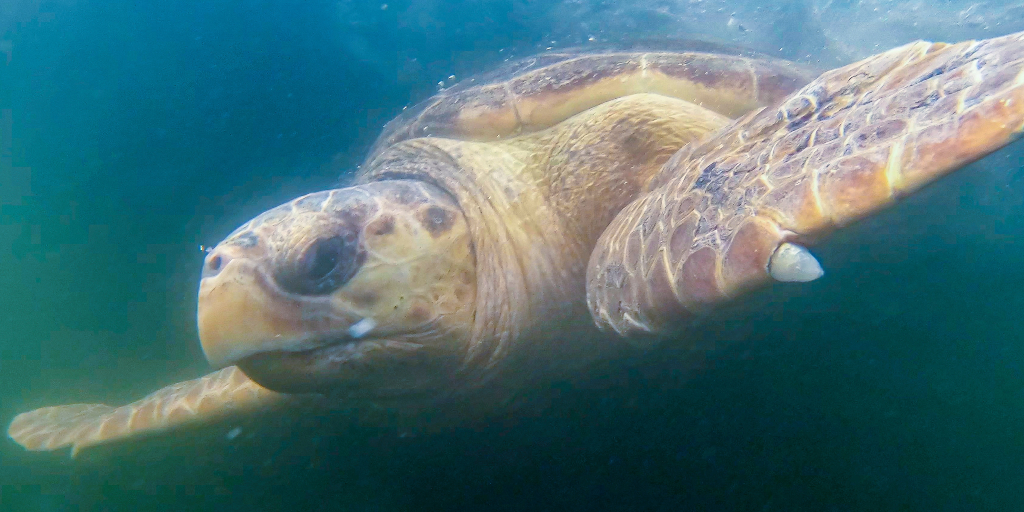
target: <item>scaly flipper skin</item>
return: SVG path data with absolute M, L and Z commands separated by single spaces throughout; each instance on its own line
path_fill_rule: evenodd
M 28 450 L 54 450 L 70 446 L 73 456 L 83 448 L 121 439 L 160 432 L 192 423 L 208 422 L 235 414 L 243 414 L 279 405 L 288 400 L 287 396 L 266 389 L 256 384 L 235 367 L 229 367 L 198 379 L 178 383 L 161 389 L 133 403 L 119 407 L 96 404 L 75 404 L 43 408 L 18 415 L 9 426 L 8 436 Z
M 639 332 L 664 332 L 713 305 L 769 281 L 769 260 L 782 243 L 808 244 L 1011 142 L 1020 135 L 1024 118 L 1024 33 L 992 39 L 951 45 L 916 42 L 822 75 L 778 106 L 750 114 L 701 143 L 684 148 L 669 161 L 641 197 L 624 210 L 605 231 L 591 257 L 587 273 L 587 301 L 597 325 L 627 336 Z

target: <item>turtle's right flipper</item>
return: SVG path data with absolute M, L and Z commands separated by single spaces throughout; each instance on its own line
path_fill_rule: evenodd
M 277 405 L 287 400 L 287 396 L 263 388 L 248 378 L 237 367 L 229 367 L 203 377 L 167 386 L 135 402 L 119 407 L 96 404 L 76 404 L 42 408 L 18 415 L 9 426 L 8 435 L 16 442 L 29 450 L 56 450 L 70 445 L 73 457 L 82 448 L 136 436 L 164 431 L 192 423 L 208 422 L 234 414 L 241 414 Z
M 807 281 L 821 276 L 821 268 L 804 246 L 817 243 L 836 230 L 879 211 L 928 184 L 1024 136 L 1024 36 L 1024 32 L 997 38 L 953 44 L 915 42 L 825 73 L 778 105 L 752 113 L 712 136 L 678 151 L 651 181 L 649 191 L 620 212 L 599 240 L 588 265 L 587 301 L 596 324 L 626 336 L 643 331 L 669 335 L 699 315 L 772 281 Z

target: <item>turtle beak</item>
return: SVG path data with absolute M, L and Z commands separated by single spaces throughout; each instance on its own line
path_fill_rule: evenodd
M 309 328 L 309 320 L 303 321 L 303 314 L 309 314 L 308 305 L 291 302 L 274 291 L 256 261 L 234 253 L 242 251 L 232 245 L 217 248 L 207 256 L 199 289 L 197 320 L 201 344 L 207 360 L 215 367 L 229 366 L 250 355 L 273 351 L 291 351 L 302 350 L 316 346 L 307 341 L 313 337 L 304 327 Z

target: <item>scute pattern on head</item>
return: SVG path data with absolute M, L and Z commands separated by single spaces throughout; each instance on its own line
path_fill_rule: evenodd
M 996 39 L 956 44 L 914 43 L 824 74 L 776 108 L 768 108 L 748 115 L 717 135 L 679 151 L 651 183 L 649 192 L 625 209 L 603 235 L 588 266 L 588 304 L 598 324 L 624 334 L 658 330 L 766 281 L 768 260 L 783 241 L 807 242 L 867 215 L 947 173 L 1002 146 L 1019 134 L 1024 122 L 1024 54 L 1024 35 L 1017 34 Z
M 437 365 L 457 365 L 461 360 L 473 314 L 475 291 L 475 261 L 465 222 L 452 197 L 428 183 L 405 180 L 387 180 L 303 196 L 260 215 L 235 232 L 208 255 L 208 262 L 219 262 L 205 274 L 200 290 L 199 326 L 202 343 L 209 360 L 215 364 L 237 364 L 265 386 L 293 392 L 366 384 L 363 390 L 414 389 L 428 372 L 441 379 L 446 373 L 437 370 L 412 372 L 370 385 L 365 380 L 387 376 L 388 352 L 432 354 Z M 424 357 L 394 358 L 405 367 Z M 355 324 L 374 326 L 355 337 Z M 262 240 L 257 246 L 240 242 L 253 236 Z

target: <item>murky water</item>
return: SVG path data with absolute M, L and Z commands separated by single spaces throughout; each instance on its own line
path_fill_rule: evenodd
M 62 454 L 26 453 L 11 442 L 0 443 L 0 510 L 311 510 L 532 509 L 937 510 L 1018 509 L 1024 456 L 1024 333 L 1017 320 L 1024 305 L 1023 145 L 1015 144 L 892 210 L 844 233 L 817 251 L 828 278 L 803 288 L 755 297 L 750 306 L 692 335 L 739 341 L 696 375 L 682 372 L 672 345 L 632 363 L 601 366 L 587 383 L 524 391 L 525 411 L 436 433 L 365 423 L 345 415 L 256 419 L 88 451 L 75 461 Z M 1024 29 L 1024 6 L 1014 2 L 794 1 L 775 3 L 721 1 L 565 2 L 442 1 L 385 3 L 260 1 L 147 3 L 89 0 L 11 1 L 0 7 L 0 148 L 13 161 L 0 172 L 0 421 L 33 407 L 72 402 L 121 403 L 161 386 L 208 370 L 198 345 L 194 317 L 202 245 L 213 244 L 243 221 L 294 196 L 338 184 L 340 170 L 356 166 L 385 121 L 437 87 L 546 48 L 686 38 L 712 39 L 827 68 L 920 37 L 952 40 L 999 35 Z

